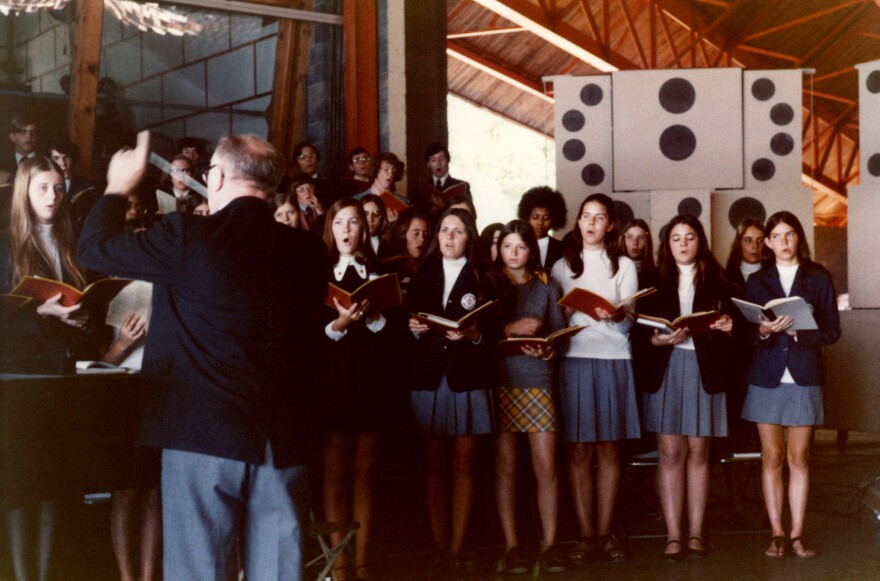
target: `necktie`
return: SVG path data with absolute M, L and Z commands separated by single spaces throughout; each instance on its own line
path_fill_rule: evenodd
M 440 179 L 438 178 L 436 179 L 435 180 L 435 186 L 438 190 L 442 190 L 442 183 Z
M 315 209 L 311 206 L 307 206 L 305 211 L 305 215 L 306 221 L 309 226 L 313 226 L 315 219 Z

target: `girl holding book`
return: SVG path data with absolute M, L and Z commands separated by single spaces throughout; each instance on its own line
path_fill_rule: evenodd
M 345 307 L 334 298 L 334 308 L 327 308 L 317 383 L 327 408 L 324 419 L 329 428 L 324 449 L 324 500 L 325 518 L 332 522 L 356 521 L 361 524 L 355 536 L 356 543 L 354 575 L 342 558 L 343 578 L 369 579 L 368 554 L 374 504 L 375 472 L 381 429 L 387 425 L 390 394 L 377 363 L 386 351 L 387 321 L 381 313 L 371 309 L 367 301 Z M 367 221 L 361 205 L 353 198 L 343 198 L 333 203 L 328 211 L 323 235 L 333 266 L 329 275 L 329 282 L 351 293 L 372 277 L 376 260 L 369 240 Z M 333 542 L 341 542 L 341 535 L 332 535 Z
M 488 315 L 463 328 L 443 332 L 434 330 L 414 316 L 409 319 L 409 328 L 415 338 L 412 358 L 413 386 L 411 401 L 416 427 L 424 438 L 426 501 L 434 539 L 441 556 L 441 566 L 457 573 L 465 573 L 467 565 L 461 557 L 461 550 L 474 498 L 476 457 L 478 437 L 493 432 L 491 393 L 496 381 L 490 350 L 500 335 L 500 320 Z M 495 286 L 489 275 L 491 265 L 484 262 L 480 254 L 475 220 L 469 212 L 461 209 L 449 209 L 442 214 L 437 233 L 412 284 L 409 297 L 411 311 L 428 313 L 456 321 L 496 296 Z M 452 476 L 451 494 L 447 486 L 450 471 Z
M 751 218 L 746 218 L 737 226 L 735 238 L 731 246 L 729 257 L 725 269 L 725 273 L 729 281 L 737 286 L 744 292 L 749 276 L 761 270 L 765 238 L 764 225 L 758 220 Z
M 749 385 L 742 413 L 744 419 L 757 423 L 762 451 L 762 487 L 772 530 L 772 541 L 764 553 L 769 557 L 783 557 L 788 550 L 800 558 L 814 557 L 816 552 L 806 546 L 802 539 L 809 484 L 809 460 L 814 427 L 825 423 L 821 386 L 824 380 L 822 347 L 838 341 L 841 332 L 835 292 L 830 273 L 810 258 L 810 250 L 800 221 L 791 212 L 783 211 L 770 216 L 765 226 L 765 244 L 772 253 L 762 269 L 749 277 L 746 293 L 747 301 L 762 305 L 775 298 L 799 296 L 811 306 L 818 330 L 792 330 L 792 317 L 782 316 L 770 321 L 762 317 L 759 325 L 751 324 L 754 353 L 748 376 Z M 782 517 L 784 502 L 783 466 L 787 458 L 790 473 L 788 491 L 791 520 L 790 540 L 786 546 Z
M 563 438 L 567 443 L 572 493 L 580 529 L 580 540 L 569 554 L 569 561 L 574 564 L 582 564 L 600 557 L 613 560 L 626 559 L 626 552 L 611 530 L 621 475 L 621 441 L 640 437 L 638 407 L 630 359 L 631 355 L 628 333 L 632 324 L 630 307 L 615 314 L 600 308 L 597 320 L 581 312 L 572 312 L 570 320 L 571 325 L 590 325 L 590 329 L 573 336 L 562 361 L 559 376 L 559 398 Z M 614 226 L 616 218 L 613 200 L 603 194 L 591 194 L 578 209 L 576 226 L 566 238 L 564 257 L 553 266 L 551 277 L 566 293 L 577 287 L 599 295 L 615 304 L 638 291 L 637 272 L 632 260 L 624 256 Z M 598 468 L 595 480 L 592 471 L 594 453 L 598 456 Z
M 667 530 L 667 542 L 662 554 L 664 559 L 679 560 L 689 553 L 696 556 L 704 556 L 706 552 L 702 528 L 708 495 L 710 438 L 727 436 L 727 423 L 725 397 L 733 371 L 729 354 L 732 347 L 733 320 L 730 315 L 735 309 L 730 301 L 731 289 L 724 279 L 721 268 L 712 253 L 700 221 L 689 213 L 674 217 L 664 228 L 656 293 L 645 298 L 639 303 L 639 312 L 671 320 L 683 315 L 708 311 L 719 311 L 719 317 L 706 331 L 692 336 L 685 327 L 668 334 L 651 327 L 639 325 L 633 335 L 637 383 L 644 396 L 644 429 L 656 433 L 659 455 L 657 486 Z M 682 535 L 682 521 L 686 506 L 688 521 L 687 541 Z
M 527 433 L 537 485 L 537 499 L 543 535 L 543 544 L 540 561 L 543 571 L 558 572 L 565 570 L 565 555 L 556 543 L 556 532 L 558 505 L 558 480 L 555 459 L 557 419 L 553 381 L 552 349 L 523 347 L 521 354 L 499 358 L 498 402 L 499 431 L 496 437 L 496 500 L 505 540 L 504 566 L 507 573 L 524 574 L 532 564 L 518 544 L 515 514 L 516 496 L 517 434 Z M 538 243 L 533 227 L 524 220 L 512 220 L 501 230 L 497 266 L 502 270 L 502 278 L 505 337 L 539 337 L 565 328 L 563 310 L 557 303 L 561 296 L 559 287 L 541 266 Z
M 37 276 L 62 281 L 81 290 L 86 284 L 86 272 L 76 263 L 76 240 L 62 170 L 47 157 L 35 156 L 19 165 L 13 186 L 9 234 L 0 240 L 0 293 L 6 293 L 25 276 Z M 87 345 L 87 335 L 80 330 L 86 324 L 85 314 L 79 311 L 79 305 L 67 307 L 61 305 L 60 293 L 31 310 L 26 306 L 4 322 L 4 357 L 32 356 L 35 349 L 48 360 L 64 358 L 72 350 L 78 350 Z M 55 500 L 44 501 L 12 508 L 3 515 L 6 527 L 16 579 L 45 579 L 49 568 L 53 537 Z

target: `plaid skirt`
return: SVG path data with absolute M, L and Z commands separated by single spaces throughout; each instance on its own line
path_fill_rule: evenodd
M 500 431 L 529 433 L 530 432 L 555 432 L 557 428 L 557 417 L 555 404 L 551 390 L 537 387 L 525 389 L 519 388 L 510 388 L 501 386 L 498 390 L 498 405 L 499 427 Z

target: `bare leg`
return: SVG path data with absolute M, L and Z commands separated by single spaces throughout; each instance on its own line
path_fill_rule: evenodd
M 453 438 L 453 485 L 452 508 L 452 535 L 450 545 L 450 553 L 456 556 L 460 552 L 464 539 L 469 519 L 474 496 L 475 460 L 478 440 L 476 436 L 458 436 Z
M 594 498 L 594 486 L 592 472 L 592 461 L 595 445 L 594 443 L 568 443 L 569 467 L 573 501 L 580 528 L 581 537 L 595 537 L 593 502 Z
M 688 548 L 696 550 L 704 550 L 706 545 L 702 542 L 703 534 L 703 524 L 708 497 L 709 478 L 710 474 L 709 457 L 710 439 L 706 437 L 687 437 L 688 453 L 686 469 L 687 473 L 687 501 L 689 520 L 689 537 Z
M 559 495 L 558 486 L 558 478 L 555 460 L 556 432 L 536 432 L 528 434 L 530 444 L 533 469 L 536 479 L 539 515 L 541 519 L 544 546 L 548 547 L 556 543 L 557 523 Z
M 351 497 L 349 478 L 349 464 L 351 437 L 343 434 L 336 433 L 328 435 L 324 450 L 324 483 L 323 487 L 325 519 L 329 522 L 343 522 L 349 519 L 349 501 Z M 335 545 L 342 541 L 343 534 L 334 532 L 331 536 L 331 542 Z M 346 565 L 346 555 L 343 553 L 337 562 L 339 568 L 344 569 Z
M 501 432 L 496 435 L 495 445 L 496 475 L 495 479 L 496 503 L 500 521 L 505 540 L 505 548 L 509 550 L 518 544 L 515 513 L 517 452 L 516 447 L 516 434 L 512 432 Z
M 9 511 L 5 514 L 6 534 L 9 543 L 13 570 L 16 581 L 26 581 L 32 578 L 29 553 L 30 540 L 34 537 L 33 513 L 35 509 L 34 505 L 26 505 Z
M 441 554 L 449 549 L 449 493 L 448 489 L 449 455 L 449 438 L 430 437 L 425 440 L 425 489 L 428 514 L 435 543 Z
M 162 526 L 161 513 L 161 494 L 159 489 L 149 489 L 144 491 L 143 504 L 143 513 L 141 531 L 141 581 L 151 581 L 157 578 L 161 569 Z
M 802 536 L 809 489 L 809 473 L 810 453 L 813 431 L 813 426 L 789 427 L 789 437 L 787 458 L 790 472 L 789 487 L 789 504 L 791 512 L 791 539 L 798 539 Z M 805 557 L 814 556 L 816 551 L 805 548 L 801 541 L 792 543 L 792 551 L 799 556 Z
M 113 490 L 112 498 L 110 530 L 112 543 L 121 581 L 135 581 L 137 577 L 133 560 L 134 547 L 132 545 L 137 543 L 133 533 L 135 527 L 136 509 L 138 505 L 138 491 L 135 489 Z
M 784 490 L 783 485 L 783 466 L 785 455 L 784 427 L 778 425 L 757 423 L 762 450 L 762 488 L 773 537 L 784 537 L 782 519 Z M 764 552 L 769 556 L 779 556 L 778 546 L 772 545 Z
M 361 524 L 356 534 L 355 557 L 357 576 L 368 578 L 367 563 L 367 558 L 374 505 L 375 477 L 375 470 L 378 453 L 380 437 L 377 432 L 359 434 L 356 441 L 353 513 L 354 520 Z
M 596 449 L 598 453 L 597 490 L 598 522 L 598 532 L 600 536 L 611 534 L 611 529 L 621 476 L 621 447 L 620 442 L 605 441 L 596 443 Z
M 662 509 L 667 528 L 667 543 L 674 541 L 682 542 L 682 531 L 681 522 L 686 491 L 686 481 L 685 477 L 688 451 L 687 437 L 679 435 L 657 434 L 659 461 L 657 476 L 657 485 Z M 683 544 L 667 544 L 665 552 L 672 554 L 680 552 L 683 548 Z

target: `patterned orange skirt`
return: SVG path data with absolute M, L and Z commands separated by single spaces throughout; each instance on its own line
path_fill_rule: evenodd
M 551 390 L 535 387 L 526 389 L 518 388 L 509 388 L 501 386 L 498 390 L 499 427 L 500 431 L 515 432 L 557 432 L 557 414 Z

